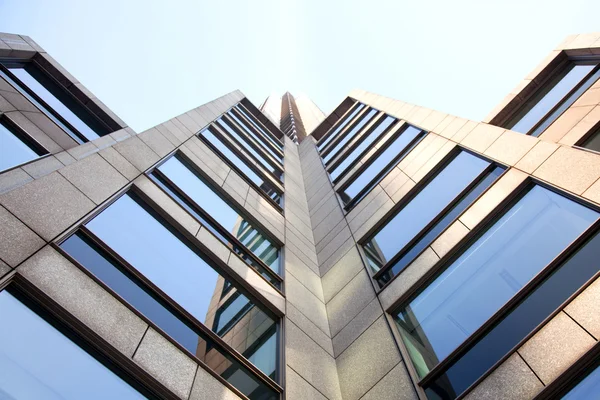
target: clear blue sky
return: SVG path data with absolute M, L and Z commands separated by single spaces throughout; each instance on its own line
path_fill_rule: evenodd
M 506 0 L 493 3 L 480 0 L 398 1 L 255 0 L 251 1 L 53 0 L 0 0 L 0 31 L 25 34 L 32 37 L 133 128 L 140 131 L 238 88 L 257 106 L 272 92 L 305 93 L 327 114 L 355 87 L 476 120 L 480 120 L 568 34 L 600 30 L 600 0 Z

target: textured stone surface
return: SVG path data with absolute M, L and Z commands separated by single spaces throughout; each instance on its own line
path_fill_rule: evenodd
M 67 179 L 80 190 L 89 198 L 97 204 L 101 203 L 129 182 L 114 168 L 110 164 L 97 154 L 93 154 L 79 161 L 61 169 L 59 173 Z
M 436 253 L 440 258 L 450 251 L 456 244 L 468 234 L 469 230 L 458 220 L 449 226 L 431 245 L 431 247 Z
M 341 396 L 335 360 L 324 350 L 313 341 L 296 326 L 293 322 L 286 320 L 286 361 L 289 366 L 320 392 L 324 394 L 329 400 L 341 400 Z
M 106 340 L 125 355 L 132 356 L 146 329 L 147 324 L 75 266 L 55 250 L 46 246 L 17 269 L 19 273 L 81 321 Z
M 0 194 L 7 192 L 13 189 L 33 180 L 33 178 L 29 175 L 21 168 L 17 168 L 12 170 L 4 172 L 0 174 Z
M 464 399 L 475 400 L 480 400 L 512 399 L 516 400 L 527 399 L 531 399 L 544 387 L 539 380 L 519 355 L 515 353 L 504 362 L 467 395 Z
M 160 382 L 172 391 L 182 399 L 187 399 L 190 393 L 195 374 L 198 367 L 195 362 L 161 335 L 149 327 L 139 347 L 136 351 L 133 359 Z
M 331 338 L 313 323 L 292 304 L 288 302 L 286 309 L 286 317 L 290 319 L 295 324 L 306 334 L 320 346 L 332 356 L 334 356 L 334 352 Z
M 384 317 L 382 316 L 336 359 L 341 390 L 344 400 L 358 400 L 396 365 L 400 362 L 401 358 L 393 340 L 392 335 L 388 328 Z
M 327 400 L 327 398 L 299 375 L 294 370 L 288 366 L 286 369 L 286 398 L 290 400 L 296 399 L 309 400 Z
M 536 145 L 539 140 L 534 137 L 526 135 L 513 131 L 507 130 L 485 151 L 485 154 L 508 165 L 514 165 L 528 152 Z
M 140 173 L 140 171 L 124 158 L 121 154 L 111 147 L 101 150 L 98 154 L 102 157 L 107 161 L 124 176 L 128 179 L 131 180 L 135 179 Z
M 45 239 L 50 240 L 94 208 L 94 204 L 63 177 L 55 172 L 0 196 L 0 203 L 31 228 Z
M 197 369 L 189 400 L 237 400 L 241 399 L 237 395 L 211 375 L 200 365 Z
M 324 304 L 305 287 L 295 278 L 289 274 L 286 278 L 286 299 L 291 303 L 325 333 L 328 334 L 330 333 L 328 322 L 327 312 Z
M 598 340 L 600 337 L 600 280 L 597 279 L 581 293 L 565 308 L 565 312 Z
M 288 258 L 289 252 L 286 252 L 285 263 L 286 272 L 292 274 L 301 283 L 316 296 L 319 300 L 323 302 L 323 291 L 321 283 L 321 278 L 310 268 L 296 258 Z
M 364 269 L 327 304 L 327 311 L 332 335 L 334 336 L 368 305 L 375 295 L 372 285 L 366 271 Z
M 564 312 L 560 312 L 518 350 L 520 354 L 541 380 L 547 385 L 555 379 L 597 342 L 569 317 Z
M 403 400 L 418 399 L 418 397 L 413 386 L 405 366 L 401 361 L 385 376 L 370 389 L 360 400 Z
M 159 156 L 154 152 L 142 141 L 137 137 L 131 137 L 113 146 L 114 149 L 118 152 L 134 166 L 140 171 L 144 171 L 159 160 Z
M 37 160 L 36 160 L 22 166 L 23 170 L 28 174 L 34 178 L 38 178 L 48 174 L 58 169 L 63 167 L 63 165 L 56 157 L 52 156 L 47 156 Z
M 363 267 L 362 261 L 356 247 L 352 247 L 322 278 L 322 282 L 324 298 L 326 303 L 328 302 L 354 278 Z
M 220 258 L 223 262 L 227 263 L 230 256 L 237 257 L 237 255 L 233 255 L 229 248 L 225 246 L 222 242 L 207 229 L 205 227 L 201 227 L 195 237 L 208 248 L 212 252 Z
M 0 207 L 0 258 L 13 267 L 15 267 L 24 260 L 44 245 L 44 241 L 3 207 Z
M 553 143 L 542 141 L 538 141 L 536 145 L 530 150 L 517 162 L 515 166 L 525 172 L 529 173 L 533 173 L 553 152 L 557 150 L 559 146 Z
M 593 184 L 600 176 L 600 155 L 573 148 L 560 147 L 557 151 L 552 154 L 538 169 L 534 171 L 534 175 L 542 179 L 566 189 L 577 194 L 581 194 Z
M 373 323 L 383 312 L 378 299 L 373 299 L 369 304 L 338 333 L 332 340 L 334 355 L 337 357 Z
M 1 260 L 0 261 L 0 277 L 4 276 L 7 273 L 12 269 L 5 263 Z

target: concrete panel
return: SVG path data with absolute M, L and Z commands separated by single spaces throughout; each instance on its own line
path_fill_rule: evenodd
M 45 242 L 25 225 L 3 207 L 0 207 L 0 259 L 4 260 L 10 266 L 15 267 L 43 246 Z
M 413 386 L 405 366 L 401 361 L 385 376 L 370 389 L 360 400 L 416 400 L 418 397 Z
M 368 305 L 371 300 L 375 298 L 375 294 L 370 279 L 364 269 L 354 278 L 335 296 L 331 300 L 327 305 L 327 312 L 332 336 L 334 336 Z

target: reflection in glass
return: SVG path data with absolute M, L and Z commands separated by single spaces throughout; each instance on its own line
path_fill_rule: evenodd
M 283 144 L 267 130 L 263 129 L 263 127 L 258 124 L 253 115 L 248 111 L 245 108 L 242 104 L 238 103 L 235 107 L 236 111 L 237 110 L 245 116 L 251 123 L 257 129 L 264 134 L 267 139 L 277 147 L 282 150 L 283 148 Z
M 599 152 L 600 152 L 600 128 L 595 131 L 595 132 L 591 134 L 587 140 L 582 144 L 582 147 Z
M 11 131 L 8 127 L 1 123 L 0 124 L 0 171 L 25 163 L 39 157 L 39 154 L 32 148 Z
M 369 191 L 379 183 L 394 167 L 397 164 L 418 144 L 421 139 L 425 137 L 425 132 L 412 126 L 409 126 L 385 144 L 386 148 L 379 155 L 371 157 L 367 162 L 368 166 L 357 176 L 352 181 L 343 191 L 340 195 L 345 204 L 348 206 L 355 204 L 367 195 Z
M 279 153 L 274 150 L 268 145 L 262 141 L 263 139 L 260 134 L 259 134 L 254 130 L 248 126 L 245 122 L 238 118 L 233 110 L 227 111 L 227 115 L 233 119 L 248 135 L 257 139 L 256 142 L 263 150 L 265 150 L 281 163 L 283 161 L 283 157 L 281 153 Z
M 581 246 L 578 250 L 531 290 L 529 294 L 515 305 L 491 328 L 450 364 L 445 368 L 442 374 L 424 388 L 435 399 L 434 393 L 443 398 L 453 398 L 464 391 L 514 348 L 587 282 L 600 272 L 600 266 L 597 261 L 600 257 L 600 233 L 596 235 Z
M 579 236 L 597 217 L 597 213 L 558 194 L 536 185 L 532 188 L 509 210 L 421 292 L 399 311 L 396 320 L 403 340 L 420 377 L 426 375 L 429 370 L 445 358 L 497 311 L 573 240 Z
M 115 374 L 5 290 L 0 293 L 0 318 L 2 325 L 0 332 L 0 399 L 11 399 L 77 400 L 82 399 L 98 400 L 111 399 L 143 399 L 144 397 Z
M 199 329 L 189 322 L 171 305 L 153 293 L 143 282 L 85 235 L 81 232 L 77 232 L 62 243 L 60 247 L 91 273 L 183 347 L 229 381 L 252 400 L 275 399 L 276 395 L 245 367 L 218 344 Z M 257 307 L 252 307 L 253 312 L 269 327 L 275 326 L 275 322 Z M 232 293 L 236 290 L 229 282 L 220 277 L 213 293 L 217 293 L 226 285 L 232 289 L 228 291 Z M 235 349 L 243 353 L 249 345 L 237 338 Z M 219 301 L 211 292 L 200 293 L 207 297 L 212 297 L 212 302 Z M 231 335 L 226 335 L 222 338 L 233 346 Z M 255 332 L 248 330 L 240 330 L 241 334 L 249 335 Z M 272 374 L 271 369 L 264 369 L 265 373 Z M 273 351 L 270 356 L 275 357 L 277 351 Z M 216 303 L 208 308 L 219 307 Z M 255 342 L 248 338 L 251 344 Z
M 331 173 L 331 178 L 335 180 L 366 150 L 367 150 L 372 143 L 397 120 L 389 116 L 388 115 L 384 120 L 377 125 L 367 136 L 350 154 L 346 154 L 341 163 L 337 165 Z
M 365 106 L 363 103 L 358 103 L 350 114 L 342 121 L 338 125 L 333 132 L 332 132 L 326 137 L 324 141 L 321 141 L 318 145 L 318 149 L 321 150 L 326 146 L 334 139 L 338 136 L 338 135 L 352 120 Z
M 462 150 L 393 217 L 364 245 L 369 255 L 383 266 L 390 260 L 412 240 L 486 169 L 490 164 L 490 162 Z
M 597 367 L 588 375 L 572 389 L 561 399 L 565 400 L 596 400 L 600 398 L 600 367 Z
M 597 65 L 574 64 L 567 73 L 562 76 L 556 81 L 547 85 L 534 97 L 529 106 L 516 117 L 514 122 L 509 125 L 509 129 L 534 136 L 538 136 L 549 126 L 571 105 L 578 99 L 580 95 L 593 85 L 600 76 L 600 70 L 596 71 L 593 75 L 586 79 L 588 75 Z M 574 88 L 583 82 L 582 86 L 569 96 L 565 98 Z M 553 111 L 551 110 L 558 105 L 560 105 Z M 530 132 L 534 127 L 534 131 Z M 537 127 L 535 126 L 541 122 Z
M 279 272 L 279 249 L 265 235 L 255 228 L 215 192 L 210 188 L 202 178 L 176 156 L 174 156 L 161 165 L 157 169 L 206 213 L 220 224 L 224 229 L 230 233 L 275 272 Z
M 88 140 L 92 140 L 108 133 L 107 129 L 97 122 L 88 110 L 87 110 L 62 88 L 31 63 L 24 64 L 7 64 L 8 69 L 20 82 L 16 82 L 1 71 L 0 75 L 10 82 L 26 97 L 45 113 L 64 130 L 73 137 L 81 140 L 80 136 Z M 23 86 L 28 88 L 46 103 L 51 109 L 67 121 L 78 132 L 75 133 L 52 115 L 52 113 L 43 105 L 36 100 L 24 90 Z
M 371 109 L 366 115 L 363 115 L 358 123 L 347 133 L 344 136 L 327 154 L 323 159 L 325 163 L 328 163 L 334 156 L 338 154 L 349 141 L 354 138 L 357 133 L 361 131 L 364 126 L 379 112 L 375 109 Z
M 265 193 L 278 204 L 281 205 L 281 201 L 282 197 L 278 190 L 267 180 L 261 177 L 248 166 L 246 162 L 240 159 L 234 152 L 230 150 L 220 137 L 215 136 L 210 129 L 205 129 L 198 134 L 204 138 L 222 154 L 224 158 L 228 160 L 231 164 L 236 166 L 242 173 L 259 187 Z

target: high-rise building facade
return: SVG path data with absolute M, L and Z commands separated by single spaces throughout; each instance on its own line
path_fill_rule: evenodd
M 258 109 L 238 90 L 137 134 L 29 37 L 0 33 L 0 397 L 14 399 L 187 399 L 316 400 L 597 398 L 600 386 L 600 83 L 600 33 L 569 36 L 480 123 L 363 91 L 352 91 L 328 117 L 305 96 L 270 96 Z

